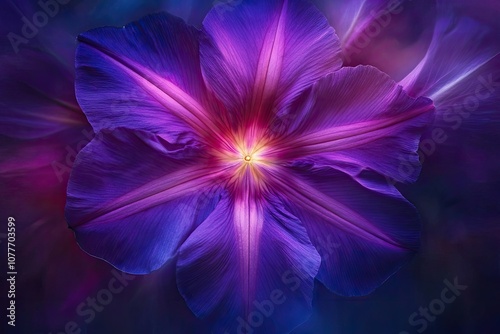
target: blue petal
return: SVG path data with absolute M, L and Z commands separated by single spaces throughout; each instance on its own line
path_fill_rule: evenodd
M 349 175 L 334 169 L 330 166 L 317 162 L 313 164 L 297 163 L 288 169 L 284 177 L 278 178 L 277 185 L 287 197 L 287 209 L 299 218 L 307 229 L 310 239 L 322 257 L 322 263 L 317 278 L 331 290 L 342 295 L 352 296 L 368 294 L 383 283 L 414 255 L 419 246 L 420 225 L 416 209 L 395 190 L 393 185 L 387 182 L 383 176 L 371 174 L 371 182 L 377 184 L 374 190 L 363 187 L 354 180 Z
M 207 163 L 199 153 L 199 149 L 189 144 L 172 144 L 150 134 L 132 132 L 126 129 L 116 129 L 112 132 L 107 131 L 99 133 L 95 139 L 81 151 L 76 160 L 68 186 L 68 195 L 66 207 L 66 217 L 71 228 L 75 230 L 77 239 L 81 247 L 90 254 L 104 259 L 123 271 L 139 274 L 148 273 L 157 269 L 176 254 L 177 249 L 192 231 L 210 212 L 217 198 L 216 190 L 209 184 Z
M 232 198 L 224 198 L 208 218 L 194 231 L 181 248 L 177 268 L 177 280 L 179 288 L 191 309 L 197 316 L 205 317 L 214 324 L 217 333 L 243 331 L 261 333 L 277 333 L 288 332 L 307 319 L 311 309 L 313 282 L 321 259 L 311 244 L 304 228 L 296 217 L 287 212 L 277 197 L 273 196 L 260 204 L 257 198 L 247 198 L 248 203 L 242 203 Z
M 209 100 L 202 76 L 199 61 L 198 39 L 199 31 L 186 25 L 182 20 L 167 14 L 158 14 L 150 16 L 121 28 L 99 28 L 79 35 L 80 44 L 77 51 L 76 62 L 77 71 L 76 90 L 78 101 L 95 130 L 117 127 L 143 130 L 161 134 L 172 140 L 181 133 L 196 131 L 199 135 L 210 125 L 209 110 L 214 104 Z

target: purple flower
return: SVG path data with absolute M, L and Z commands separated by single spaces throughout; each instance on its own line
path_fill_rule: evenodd
M 93 27 L 124 24 L 150 13 L 166 10 L 198 24 L 211 3 L 199 1 L 127 0 L 71 2 L 62 5 L 55 0 L 23 0 L 0 3 L 0 107 L 0 178 L 2 199 L 0 212 L 16 217 L 18 233 L 18 312 L 25 320 L 17 324 L 19 331 L 63 332 L 75 320 L 79 329 L 90 332 L 135 331 L 205 332 L 207 321 L 195 321 L 178 292 L 170 273 L 180 258 L 172 246 L 172 261 L 153 273 L 140 277 L 108 306 L 106 312 L 85 313 L 89 298 L 99 296 L 116 271 L 107 264 L 80 251 L 65 223 L 66 182 L 76 154 L 93 135 L 74 95 L 74 52 L 77 34 Z M 383 0 L 315 0 L 338 36 L 340 48 L 333 48 L 346 66 L 371 65 L 388 74 L 412 97 L 428 96 L 437 108 L 432 125 L 423 135 L 418 153 L 425 167 L 417 184 L 397 187 L 419 208 L 425 230 L 423 248 L 406 278 L 404 274 L 364 300 L 376 301 L 377 310 L 388 308 L 393 317 L 406 318 L 405 306 L 414 307 L 415 300 L 397 295 L 400 315 L 390 296 L 407 284 L 417 289 L 450 263 L 474 285 L 488 286 L 478 270 L 470 271 L 470 266 L 480 262 L 493 271 L 495 247 L 487 248 L 488 237 L 496 248 L 495 230 L 499 212 L 495 208 L 498 195 L 498 114 L 500 77 L 498 31 L 498 5 L 496 1 L 444 0 L 401 1 Z M 259 199 L 265 213 L 261 241 L 279 235 L 279 242 L 260 241 L 257 253 L 256 294 L 248 316 L 233 306 L 242 300 L 238 263 L 225 271 L 224 279 L 216 269 L 203 270 L 205 266 L 236 262 L 219 258 L 235 254 L 235 240 L 223 231 L 214 238 L 204 235 L 211 243 L 193 246 L 192 238 L 209 228 L 206 217 L 220 213 L 221 202 L 236 204 L 228 181 L 214 180 L 213 184 L 197 189 L 199 197 L 187 195 L 171 203 L 164 221 L 178 223 L 157 245 L 172 242 L 202 249 L 197 253 L 211 259 L 178 276 L 180 289 L 191 307 L 221 306 L 206 317 L 221 329 L 268 333 L 286 331 L 307 318 L 314 256 L 292 259 L 314 247 L 323 260 L 316 277 L 334 292 L 350 295 L 367 293 L 404 262 L 404 252 L 392 253 L 362 236 L 359 232 L 348 233 L 319 215 L 323 213 L 297 197 L 293 198 L 286 186 L 273 185 L 274 192 Z M 251 168 L 265 171 L 269 176 L 296 180 L 295 185 L 306 183 L 328 196 L 361 215 L 383 233 L 396 234 L 407 228 L 408 238 L 418 228 L 414 211 L 408 213 L 408 226 L 392 229 L 404 208 L 413 210 L 390 184 L 415 179 L 421 167 L 414 152 L 399 154 L 400 147 L 373 144 L 359 149 L 307 154 L 298 150 L 267 147 L 267 158 L 279 159 L 280 174 L 260 166 L 254 153 Z M 273 137 L 286 136 L 297 145 L 301 130 L 313 137 L 315 123 L 302 130 L 303 120 L 316 119 L 315 110 L 328 114 L 329 108 L 312 108 L 321 99 L 307 99 L 324 91 L 323 76 L 335 77 L 348 70 L 320 63 L 327 69 L 302 87 L 286 102 L 273 108 L 270 119 L 261 122 Z M 91 122 L 98 132 L 93 148 L 107 142 L 109 138 L 149 138 L 166 144 L 170 159 L 176 154 L 178 164 L 160 167 L 167 172 L 193 162 L 185 158 L 204 155 L 207 167 L 214 164 L 200 138 L 183 123 L 165 122 L 171 132 L 152 131 L 129 133 L 127 124 L 118 129 L 115 120 L 107 118 Z M 312 319 L 297 332 L 363 331 L 386 332 L 398 323 L 381 321 L 351 322 L 352 316 L 331 317 L 337 308 L 353 301 L 337 297 L 325 304 L 328 293 L 317 300 Z M 212 113 L 233 115 L 222 122 L 227 131 L 216 131 L 227 139 L 244 119 L 227 100 L 249 89 L 236 71 L 236 86 L 225 92 L 225 83 L 214 84 L 222 75 L 209 79 L 205 54 L 201 67 L 203 80 L 209 91 L 201 105 Z M 145 90 L 133 82 L 111 98 L 106 108 L 124 118 L 143 109 Z M 269 27 L 269 3 L 250 13 L 252 29 L 245 30 L 243 38 L 233 32 L 231 39 L 246 42 L 250 51 L 265 39 L 258 26 Z M 234 22 L 233 15 L 242 16 L 242 0 L 222 0 L 211 14 L 227 31 L 244 28 Z M 117 162 L 116 172 L 122 171 L 125 182 L 139 186 L 145 179 L 138 167 L 148 154 L 137 154 L 137 159 L 127 165 Z M 186 65 L 167 67 L 168 79 L 199 101 L 199 96 L 175 78 Z M 159 74 L 166 59 L 152 63 L 150 52 L 143 53 L 150 59 L 135 62 Z M 247 75 L 256 75 L 255 55 L 249 56 L 236 49 L 234 60 L 249 58 Z M 129 251 L 138 262 L 149 257 L 139 253 L 149 248 L 131 242 Z M 27 21 L 41 20 L 45 12 L 49 21 L 43 27 L 23 28 Z M 485 304 L 479 292 L 468 297 L 467 305 Z M 353 317 L 365 316 L 373 303 L 362 303 Z M 284 237 L 301 235 L 305 226 L 307 238 L 288 243 Z M 206 32 L 192 31 L 206 50 Z M 435 253 L 439 254 L 439 268 L 420 267 L 419 263 L 435 263 Z M 302 75 L 310 62 L 298 62 L 296 73 Z M 484 313 L 474 327 L 489 328 Z M 150 234 L 163 231 L 157 225 L 148 226 Z M 178 216 L 187 222 L 186 230 L 179 229 Z M 322 52 L 312 52 L 312 58 L 332 56 Z M 289 35 L 301 30 L 301 20 L 291 20 L 298 25 Z M 189 69 L 182 77 L 200 78 Z M 234 222 L 218 222 L 234 231 Z M 473 315 L 467 315 L 461 322 L 469 325 Z M 173 110 L 161 107 L 163 118 Z M 157 166 L 159 159 L 151 157 L 149 164 Z M 280 221 L 290 234 L 280 233 Z M 243 182 L 255 180 L 243 173 Z M 429 269 L 434 273 L 414 278 Z M 197 255 L 189 249 L 180 255 Z M 122 317 L 132 309 L 134 317 Z M 178 35 L 173 30 L 163 37 Z M 400 139 L 411 138 L 403 131 Z M 96 188 L 110 191 L 109 185 Z M 384 195 L 385 191 L 394 192 L 395 196 Z M 371 201 L 360 197 L 374 195 Z M 208 279 L 200 283 L 199 274 Z M 96 209 L 107 203 L 100 200 Z M 286 224 L 284 214 L 293 222 Z M 214 295 L 220 299 L 208 303 Z M 325 291 L 319 286 L 316 295 Z M 90 84 L 102 86 L 97 80 Z
M 395 272 L 419 247 L 419 225 L 416 211 L 388 180 L 413 182 L 419 174 L 418 141 L 434 110 L 433 102 L 425 97 L 412 98 L 388 76 L 371 66 L 342 68 L 340 41 L 321 13 L 305 1 L 247 1 L 222 14 L 216 8 L 206 16 L 201 31 L 185 24 L 181 19 L 165 14 L 152 15 L 121 28 L 98 28 L 80 35 L 76 59 L 76 92 L 79 103 L 98 136 L 79 153 L 69 182 L 66 215 L 82 249 L 129 273 L 147 274 L 176 257 L 178 287 L 192 311 L 198 316 L 218 320 L 217 329 L 230 331 L 242 326 L 259 327 L 263 332 L 290 331 L 308 317 L 315 278 L 337 293 L 348 295 L 368 294 Z M 410 175 L 398 170 L 400 159 L 416 167 Z M 270 316 L 272 320 L 256 317 L 255 309 Z

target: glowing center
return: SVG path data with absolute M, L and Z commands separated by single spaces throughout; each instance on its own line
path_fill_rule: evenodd
M 253 158 L 249 155 L 246 155 L 244 158 L 244 159 L 246 162 L 250 162 L 252 159 Z

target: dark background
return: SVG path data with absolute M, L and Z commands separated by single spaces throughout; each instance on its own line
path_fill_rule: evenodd
M 419 208 L 422 220 L 422 246 L 415 258 L 372 294 L 364 297 L 348 298 L 335 295 L 316 281 L 312 318 L 295 330 L 294 334 L 319 333 L 418 333 L 423 327 L 409 324 L 410 315 L 440 297 L 447 279 L 468 287 L 432 321 L 428 321 L 424 333 L 455 334 L 500 333 L 500 158 L 498 148 L 500 127 L 489 123 L 486 129 L 465 127 L 450 133 L 450 139 L 426 159 L 421 177 L 416 184 L 399 186 L 406 197 Z M 0 230 L 2 299 L 7 288 L 5 284 L 6 234 L 7 216 L 16 217 L 17 241 L 16 329 L 4 327 L 6 302 L 2 303 L 2 328 L 14 333 L 123 333 L 210 333 L 205 322 L 194 317 L 177 291 L 175 280 L 175 262 L 168 263 L 160 270 L 149 275 L 135 278 L 119 293 L 88 323 L 76 312 L 78 305 L 95 296 L 106 287 L 113 276 L 111 266 L 86 254 L 78 248 L 72 233 L 67 227 L 63 215 L 66 175 L 60 183 L 52 168 L 42 161 L 64 161 L 69 157 L 67 147 L 73 148 L 86 141 L 81 129 L 54 137 L 38 139 L 34 142 L 19 141 L 6 136 L 0 137 L 2 164 L 0 168 L 1 182 Z M 160 6 L 159 1 L 84 1 L 74 0 L 61 7 L 60 13 L 43 28 L 33 45 L 46 43 L 65 44 L 66 39 L 56 34 L 72 35 L 102 25 L 122 25 L 145 14 L 165 9 L 198 26 L 212 5 L 212 1 L 166 1 Z M 422 38 L 433 25 L 434 1 L 413 2 L 406 7 L 401 20 L 406 20 L 407 33 L 402 38 L 389 28 L 388 35 L 398 39 L 404 48 Z M 3 11 L 0 15 L 3 38 L 11 27 L 20 29 L 20 14 L 36 11 L 36 2 L 26 5 L 0 0 Z M 488 0 L 469 7 L 467 13 L 498 28 L 497 17 L 488 12 Z M 57 147 L 51 158 L 43 147 Z M 316 2 L 321 9 L 332 4 L 325 0 Z M 3 40 L 3 56 L 12 53 Z M 426 50 L 416 48 L 415 54 L 423 54 Z M 14 169 L 6 168 L 9 163 L 18 164 Z M 12 3 L 20 10 L 12 12 Z M 384 65 L 390 67 L 391 59 Z

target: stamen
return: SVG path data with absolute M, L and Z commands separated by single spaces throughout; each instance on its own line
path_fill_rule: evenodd
M 245 161 L 250 162 L 252 159 L 253 158 L 249 155 L 246 155 L 244 158 Z

